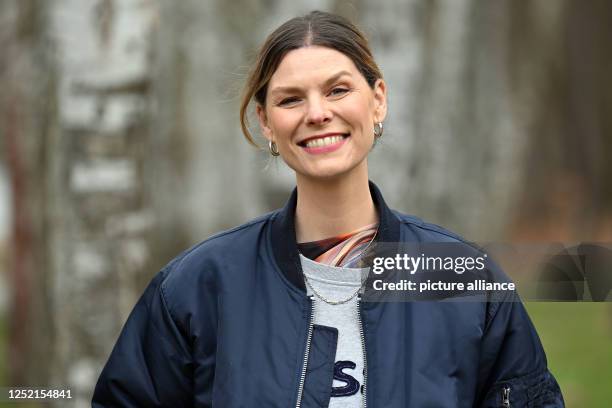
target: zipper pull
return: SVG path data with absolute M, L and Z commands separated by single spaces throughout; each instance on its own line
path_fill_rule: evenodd
M 510 402 L 509 398 L 510 392 L 510 387 L 504 387 L 502 390 L 502 403 L 504 408 L 510 408 Z

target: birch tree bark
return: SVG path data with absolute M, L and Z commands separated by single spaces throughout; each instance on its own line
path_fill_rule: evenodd
M 52 383 L 63 383 L 72 388 L 78 406 L 88 406 L 95 381 L 120 329 L 147 281 L 162 262 L 153 251 L 156 233 L 163 233 L 157 224 L 156 208 L 150 199 L 154 164 L 166 160 L 150 135 L 151 121 L 155 106 L 152 102 L 152 37 L 158 20 L 158 5 L 155 1 L 133 0 L 62 0 L 53 3 L 50 10 L 50 35 L 57 47 L 58 93 L 57 140 L 50 147 L 51 184 L 53 193 L 50 204 L 59 220 L 51 234 L 52 306 L 56 339 L 53 349 Z M 182 235 L 175 231 L 173 236 L 177 239 Z
M 0 81 L 3 91 L 0 95 L 0 133 L 2 137 L 3 153 L 9 173 L 13 214 L 9 251 L 10 260 L 8 282 L 9 287 L 8 332 L 8 349 L 6 359 L 9 370 L 8 380 L 14 385 L 45 383 L 49 372 L 49 366 L 39 362 L 49 360 L 50 352 L 46 342 L 39 340 L 49 338 L 51 331 L 50 312 L 47 308 L 47 275 L 44 268 L 50 258 L 45 237 L 48 230 L 45 198 L 48 192 L 46 181 L 47 173 L 45 164 L 49 118 L 54 109 L 53 103 L 49 103 L 53 91 L 52 68 L 43 37 L 45 29 L 45 5 L 36 0 L 0 2 L 0 44 L 3 54 L 0 64 Z
M 523 164 L 526 145 L 529 139 L 533 105 L 517 94 L 513 81 L 515 73 L 529 61 L 511 59 L 518 21 L 511 18 L 515 6 L 509 1 L 490 2 L 474 0 L 459 1 L 393 1 L 374 6 L 364 1 L 360 11 L 366 26 L 372 32 L 373 44 L 390 86 L 390 110 L 385 143 L 377 153 L 380 159 L 373 162 L 372 169 L 377 178 L 392 180 L 390 191 L 395 194 L 391 199 L 402 209 L 445 226 L 475 240 L 493 239 L 502 235 L 513 213 L 520 185 L 526 176 Z M 550 33 L 558 33 L 558 15 L 563 13 L 565 3 L 561 1 L 539 6 L 550 14 L 537 21 L 551 25 Z M 538 48 L 544 60 L 556 52 L 554 35 L 542 38 Z M 538 79 L 535 75 L 526 79 L 520 92 L 537 92 Z M 525 8 L 536 8 L 535 2 L 529 2 Z
M 172 215 L 162 217 L 171 232 L 162 230 L 156 216 L 162 209 L 152 201 L 156 164 L 169 160 L 152 136 L 151 126 L 155 105 L 152 101 L 152 41 L 158 18 L 158 3 L 144 0 L 61 0 L 50 2 L 30 0 L 2 4 L 10 28 L 1 39 L 9 44 L 2 71 L 4 84 L 11 88 L 2 101 L 2 124 L 15 200 L 15 243 L 12 271 L 13 311 L 11 315 L 11 371 L 13 383 L 22 386 L 51 386 L 71 389 L 74 406 L 89 406 L 94 383 L 121 327 L 145 284 L 168 258 L 167 253 L 186 246 L 179 226 L 171 225 Z M 171 245 L 156 238 L 161 235 L 174 237 Z
M 357 7 L 364 25 L 371 35 L 373 47 L 389 83 L 390 109 L 384 142 L 373 155 L 372 174 L 388 187 L 390 199 L 396 207 L 448 227 L 474 240 L 484 241 L 508 236 L 547 239 L 590 239 L 609 240 L 612 222 L 610 184 L 603 181 L 612 175 L 610 161 L 603 158 L 612 150 L 609 96 L 612 92 L 608 69 L 612 64 L 609 42 L 612 10 L 608 1 L 587 2 L 489 1 L 476 0 L 444 1 L 397 0 L 376 4 L 362 1 Z

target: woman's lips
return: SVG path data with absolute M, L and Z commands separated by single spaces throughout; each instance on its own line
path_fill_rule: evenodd
M 346 141 L 350 134 L 338 134 L 334 135 L 328 136 L 323 137 L 310 139 L 305 142 L 299 144 L 306 152 L 312 154 L 319 154 L 331 152 L 336 150 L 340 148 Z

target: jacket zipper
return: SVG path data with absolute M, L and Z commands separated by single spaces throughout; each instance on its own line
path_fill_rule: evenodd
M 505 387 L 503 388 L 502 389 L 502 403 L 504 408 L 510 408 L 510 402 L 509 398 L 510 392 L 510 387 Z
M 362 397 L 362 408 L 366 408 L 367 406 L 366 392 L 367 378 L 367 363 L 365 342 L 365 338 L 363 325 L 362 318 L 361 295 L 359 295 L 357 299 L 357 308 L 359 328 L 360 335 L 362 348 L 363 360 L 364 368 L 363 372 Z
M 307 339 L 301 374 L 300 379 L 296 404 L 296 408 L 300 408 L 301 407 L 306 375 L 309 356 L 314 326 L 315 303 L 312 296 L 308 297 L 309 301 L 310 309 L 310 315 L 309 319 Z

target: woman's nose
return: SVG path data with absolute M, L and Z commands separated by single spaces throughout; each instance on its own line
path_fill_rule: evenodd
M 332 113 L 327 105 L 327 101 L 323 99 L 319 98 L 313 98 L 308 100 L 307 106 L 307 110 L 305 120 L 307 125 L 317 125 L 326 123 L 330 121 L 332 117 Z

